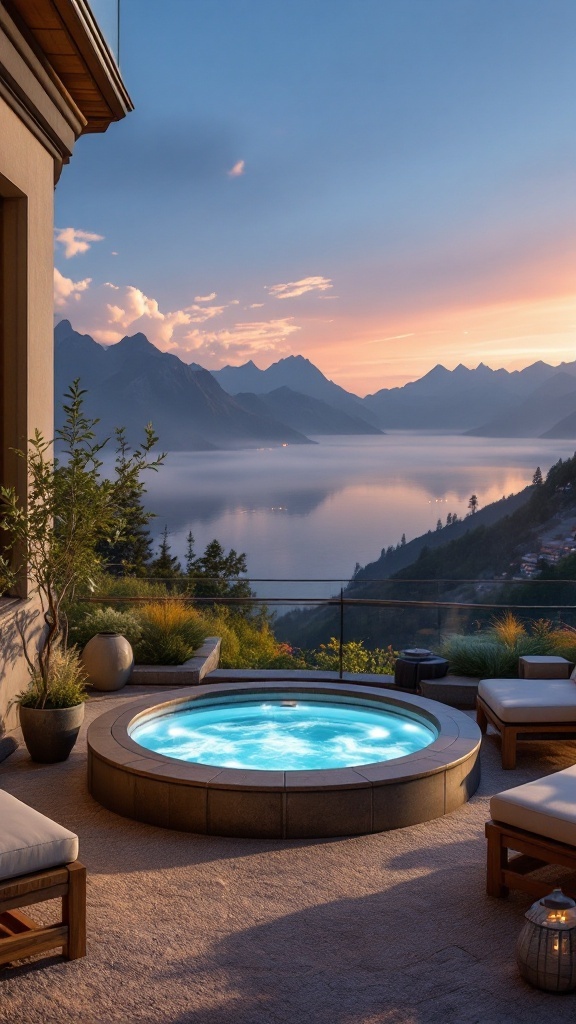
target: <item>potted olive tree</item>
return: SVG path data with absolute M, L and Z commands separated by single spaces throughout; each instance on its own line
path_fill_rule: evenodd
M 67 620 L 64 607 L 79 588 L 87 588 L 104 561 L 98 549 L 102 542 L 118 539 L 129 526 L 124 520 L 121 498 L 125 481 L 102 478 L 100 454 L 107 442 L 96 442 L 94 428 L 98 421 L 87 418 L 83 410 L 83 392 L 77 379 L 66 394 L 64 427 L 55 434 L 63 454 L 59 460 L 54 455 L 54 442 L 46 440 L 38 429 L 28 443 L 27 451 L 16 451 L 19 458 L 25 460 L 29 485 L 25 503 L 12 488 L 0 488 L 0 527 L 6 540 L 0 559 L 0 583 L 5 591 L 15 587 L 24 574 L 28 578 L 30 596 L 38 596 L 43 620 L 34 651 L 26 637 L 26 623 L 20 622 L 19 632 L 30 675 L 30 686 L 17 697 L 24 739 L 33 760 L 49 763 L 66 759 L 74 745 L 84 716 L 85 674 L 75 649 L 67 647 Z M 124 460 L 124 469 L 135 479 L 146 468 L 156 469 L 164 457 L 149 459 L 150 451 L 158 439 L 148 425 L 145 443 Z

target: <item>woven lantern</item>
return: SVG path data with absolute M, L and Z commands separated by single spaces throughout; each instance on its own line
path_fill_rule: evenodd
M 576 989 L 576 902 L 564 894 L 558 887 L 548 896 L 533 904 L 526 914 L 526 921 L 520 934 L 517 946 L 517 961 L 522 976 L 535 987 L 550 992 L 567 992 Z

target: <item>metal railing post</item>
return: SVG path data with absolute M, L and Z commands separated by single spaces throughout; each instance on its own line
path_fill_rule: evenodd
M 344 621 L 344 612 L 343 591 L 343 587 L 340 590 L 340 619 L 339 642 L 339 679 L 343 679 L 343 643 Z

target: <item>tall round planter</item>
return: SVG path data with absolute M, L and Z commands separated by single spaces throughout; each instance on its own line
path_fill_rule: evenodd
M 76 741 L 84 716 L 84 702 L 68 708 L 54 709 L 40 709 L 19 705 L 20 723 L 26 746 L 33 761 L 44 763 L 56 763 L 67 759 Z
M 122 688 L 128 680 L 133 670 L 134 660 L 132 648 L 129 642 L 120 634 L 102 632 L 91 638 L 82 651 L 81 660 L 87 675 L 89 684 L 95 689 L 101 691 L 113 691 Z

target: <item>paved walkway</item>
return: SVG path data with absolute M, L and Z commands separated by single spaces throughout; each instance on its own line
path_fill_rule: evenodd
M 506 901 L 490 900 L 484 894 L 484 826 L 492 793 L 567 766 L 576 760 L 576 744 L 532 744 L 519 755 L 519 769 L 505 773 L 500 768 L 498 739 L 488 735 L 482 753 L 483 778 L 479 792 L 468 805 L 442 819 L 394 832 L 342 840 L 271 842 L 193 836 L 128 821 L 103 809 L 86 793 L 85 729 L 68 762 L 52 766 L 33 765 L 22 748 L 0 766 L 0 786 L 80 834 L 81 858 L 88 866 L 89 929 L 87 958 L 69 963 L 54 955 L 39 965 L 27 963 L 0 971 L 0 1023 L 8 1024 L 364 1024 L 539 1024 L 549 1017 L 567 1024 L 576 1017 L 576 996 L 557 997 L 532 990 L 517 975 L 514 946 L 529 900 L 517 894 Z M 131 688 L 119 694 L 102 695 L 89 703 L 87 719 L 144 691 Z

